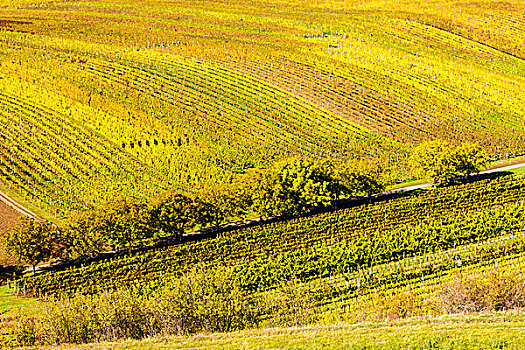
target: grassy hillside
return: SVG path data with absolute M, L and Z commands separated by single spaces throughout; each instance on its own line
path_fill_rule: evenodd
M 473 349 L 521 349 L 525 339 L 523 333 L 525 322 L 523 315 L 502 313 L 472 316 L 452 316 L 436 318 L 411 319 L 393 322 L 373 323 L 365 323 L 353 325 L 344 324 L 325 326 L 317 326 L 301 328 L 269 329 L 239 332 L 224 334 L 199 335 L 191 337 L 181 337 L 154 339 L 143 341 L 131 341 L 83 346 L 67 346 L 62 349 L 200 349 L 370 349 Z
M 198 241 L 110 255 L 96 261 L 81 261 L 71 266 L 24 276 L 17 284 L 31 295 L 44 299 L 96 294 L 105 298 L 114 290 L 125 288 L 124 297 L 148 304 L 162 299 L 156 292 L 186 279 L 185 274 L 198 266 L 211 274 L 227 266 L 230 275 L 226 280 L 236 282 L 246 297 L 267 302 L 291 293 L 301 306 L 288 305 L 285 300 L 278 311 L 263 311 L 259 326 L 298 324 L 331 324 L 342 322 L 350 324 L 418 316 L 436 317 L 450 311 L 443 293 L 458 281 L 470 278 L 480 282 L 480 289 L 489 286 L 496 306 L 505 293 L 506 277 L 520 278 L 524 275 L 525 215 L 523 200 L 525 192 L 525 179 L 514 175 L 494 174 L 470 183 L 368 199 L 364 203 L 352 202 L 345 209 L 230 231 Z M 274 312 L 284 312 L 288 315 L 293 309 L 297 318 L 290 321 Z
M 235 174 L 255 166 L 265 166 L 274 160 L 293 155 L 343 158 L 383 158 L 397 165 L 398 178 L 408 177 L 402 161 L 415 143 L 440 136 L 455 142 L 479 141 L 495 158 L 523 154 L 525 68 L 523 46 L 523 5 L 515 2 L 427 2 L 289 1 L 214 1 L 76 1 L 0 2 L 0 87 L 0 122 L 3 127 L 0 136 L 0 181 L 33 205 L 59 218 L 121 193 L 147 197 L 169 187 L 190 191 L 229 181 Z
M 425 140 L 442 138 L 455 145 L 476 141 L 496 161 L 525 155 L 525 38 L 525 4 L 515 1 L 438 1 L 277 0 L 257 1 L 217 0 L 166 0 L 22 1 L 0 0 L 0 187 L 43 216 L 57 221 L 123 194 L 150 201 L 162 191 L 175 189 L 190 193 L 230 183 L 251 168 L 264 168 L 280 159 L 298 156 L 352 160 L 378 160 L 390 165 L 392 181 L 415 180 L 405 162 L 413 147 Z M 121 337 L 92 330 L 86 317 L 106 325 L 124 315 L 148 318 L 147 310 L 174 315 L 163 295 L 157 293 L 178 285 L 191 286 L 191 276 L 213 279 L 214 273 L 229 271 L 222 282 L 235 286 L 235 305 L 258 310 L 252 320 L 231 327 L 285 325 L 278 313 L 294 313 L 294 324 L 317 324 L 311 328 L 258 330 L 107 345 L 111 348 L 188 348 L 417 348 L 519 348 L 524 320 L 521 314 L 438 318 L 449 311 L 444 305 L 444 290 L 463 277 L 504 288 L 497 278 L 513 276 L 520 289 L 525 268 L 525 180 L 522 167 L 509 173 L 470 177 L 450 186 L 362 198 L 291 219 L 285 217 L 197 237 L 102 255 L 20 277 L 16 284 L 33 299 L 19 299 L 7 285 L 0 288 L 1 342 L 11 343 L 15 327 L 30 335 L 27 344 L 43 342 L 76 342 L 69 334 L 68 316 L 89 334 L 79 341 L 96 341 Z M 52 338 L 54 320 L 50 305 L 38 301 L 64 298 L 56 316 L 71 299 L 80 307 L 62 318 L 67 337 Z M 145 322 L 152 328 L 134 337 L 205 329 L 195 320 L 196 328 L 165 328 Z M 18 308 L 31 309 L 36 323 L 15 320 Z M 0 230 L 13 220 L 13 213 L 0 205 Z M 221 304 L 224 288 L 213 301 Z M 295 298 L 305 303 L 290 306 Z M 125 312 L 111 316 L 121 306 Z M 406 321 L 376 323 L 401 318 Z M 203 310 L 210 309 L 205 297 Z

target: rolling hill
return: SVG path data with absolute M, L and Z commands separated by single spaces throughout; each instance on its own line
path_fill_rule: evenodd
M 0 182 L 34 206 L 58 218 L 123 193 L 147 198 L 168 187 L 191 191 L 226 181 L 252 167 L 266 166 L 274 160 L 295 155 L 347 159 L 384 158 L 396 166 L 398 180 L 411 177 L 403 163 L 412 146 L 426 139 L 445 138 L 455 143 L 477 141 L 495 158 L 505 158 L 524 153 L 523 93 L 525 82 L 523 5 L 516 2 L 420 2 L 298 1 L 160 1 L 124 2 L 105 1 L 1 2 L 0 79 L 2 90 L 0 107 L 1 139 Z
M 525 3 L 519 1 L 319 0 L 88 0 L 0 0 L 0 190 L 54 224 L 52 231 L 74 215 L 121 196 L 136 197 L 143 209 L 162 193 L 173 189 L 189 195 L 233 184 L 251 169 L 271 167 L 276 161 L 296 157 L 377 162 L 389 170 L 392 184 L 416 180 L 407 160 L 414 147 L 427 140 L 443 139 L 453 144 L 478 143 L 491 160 L 508 160 L 525 155 Z M 253 327 L 288 326 L 279 313 L 305 313 L 291 325 L 315 324 L 317 328 L 299 328 L 174 338 L 166 342 L 191 342 L 191 346 L 237 347 L 240 338 L 248 348 L 263 338 L 269 349 L 290 342 L 299 347 L 316 347 L 308 339 L 336 337 L 332 347 L 347 345 L 363 348 L 363 332 L 395 347 L 472 344 L 479 339 L 487 349 L 517 345 L 523 318 L 506 313 L 486 316 L 497 324 L 485 330 L 483 316 L 440 317 L 449 312 L 442 297 L 446 289 L 469 278 L 503 289 L 506 281 L 489 280 L 515 277 L 516 291 L 525 293 L 524 264 L 525 230 L 525 181 L 522 169 L 458 178 L 452 184 L 346 199 L 296 215 L 284 215 L 216 229 L 208 227 L 202 235 L 194 233 L 166 238 L 161 228 L 135 246 L 103 241 L 100 246 L 113 246 L 114 252 L 89 251 L 68 255 L 69 245 L 55 242 L 54 252 L 79 258 L 25 273 L 6 272 L 11 280 L 0 288 L 5 324 L 0 326 L 0 345 L 23 344 L 15 334 L 33 334 L 25 345 L 73 343 L 196 332 L 212 328 L 154 328 L 164 321 L 147 314 L 165 300 L 161 293 L 206 277 L 221 288 L 220 297 L 206 299 L 200 311 L 210 309 L 208 302 L 222 302 L 228 287 L 235 288 L 235 316 L 246 304 L 258 313 L 251 321 L 222 329 L 235 330 Z M 137 333 L 96 333 L 90 322 L 106 325 L 129 311 L 131 330 L 142 316 L 151 329 Z M 63 339 L 51 334 L 49 320 L 78 320 Z M 0 231 L 15 220 L 16 213 L 0 201 Z M 42 313 L 20 316 L 13 311 L 19 304 Z M 501 331 L 500 317 L 513 321 L 513 330 Z M 462 329 L 482 333 L 476 340 L 457 333 Z M 143 349 L 157 344 L 155 339 L 132 345 Z M 438 338 L 428 333 L 433 324 L 443 330 Z M 387 327 L 396 328 L 387 338 L 377 335 Z M 495 333 L 505 336 L 505 344 L 492 341 Z M 212 279 L 220 271 L 229 271 L 219 282 Z M 406 339 L 399 335 L 405 325 L 410 332 Z M 80 220 L 80 234 L 91 227 Z M 98 319 L 98 308 L 112 317 Z M 499 304 L 490 311 L 506 309 L 508 304 Z M 74 313 L 64 311 L 71 305 L 79 306 Z M 346 337 L 357 337 L 353 344 L 343 342 Z M 62 318 L 50 317 L 51 312 L 62 312 Z M 511 306 L 525 307 L 521 298 Z M 70 334 L 84 332 L 79 341 Z M 292 304 L 296 298 L 306 305 Z M 487 299 L 500 297 L 489 292 Z

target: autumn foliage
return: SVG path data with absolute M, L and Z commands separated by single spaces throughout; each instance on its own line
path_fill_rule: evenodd
M 414 173 L 418 176 L 432 181 L 437 184 L 444 184 L 449 182 L 461 175 L 468 175 L 480 172 L 487 161 L 487 155 L 479 145 L 468 143 L 463 144 L 455 148 L 448 142 L 441 140 L 435 140 L 422 143 L 414 149 L 409 161 Z
M 174 190 L 164 192 L 148 201 L 128 196 L 121 196 L 98 206 L 94 209 L 80 212 L 70 217 L 60 229 L 47 222 L 25 218 L 10 231 L 6 252 L 16 257 L 20 263 L 28 263 L 33 266 L 50 258 L 87 257 L 109 249 L 115 250 L 120 249 L 161 237 L 181 238 L 185 232 L 197 228 L 214 227 L 253 215 L 259 215 L 266 218 L 278 215 L 295 216 L 307 212 L 311 207 L 328 205 L 334 200 L 378 192 L 384 188 L 378 168 L 362 163 L 346 163 L 333 159 L 314 160 L 305 158 L 293 158 L 276 163 L 267 169 L 254 169 L 239 177 L 229 185 L 220 185 L 208 190 L 197 193 L 190 193 Z

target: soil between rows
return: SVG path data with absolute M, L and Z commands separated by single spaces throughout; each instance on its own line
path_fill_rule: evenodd
M 6 229 L 11 225 L 15 223 L 16 219 L 21 215 L 19 213 L 6 204 L 0 201 L 0 232 L 1 232 Z

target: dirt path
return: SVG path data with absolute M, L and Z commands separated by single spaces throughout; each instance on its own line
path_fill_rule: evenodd
M 520 168 L 525 166 L 525 161 L 520 161 L 522 162 L 506 166 L 497 167 L 481 172 L 481 174 L 488 174 L 490 173 L 501 172 L 515 169 Z
M 29 216 L 34 218 L 38 216 L 35 213 L 28 209 L 23 206 L 16 201 L 11 198 L 6 194 L 4 192 L 0 191 L 0 202 L 20 214 L 28 216 Z M 3 207 L 2 212 L 5 210 Z M 2 220 L 1 216 L 0 220 Z
M 511 165 L 497 167 L 486 170 L 479 173 L 481 175 L 494 173 L 507 171 L 523 167 L 525 167 L 525 160 L 523 162 Z M 425 188 L 431 187 L 434 183 L 425 183 L 421 184 L 400 187 L 386 192 L 387 193 L 394 193 L 410 191 Z

